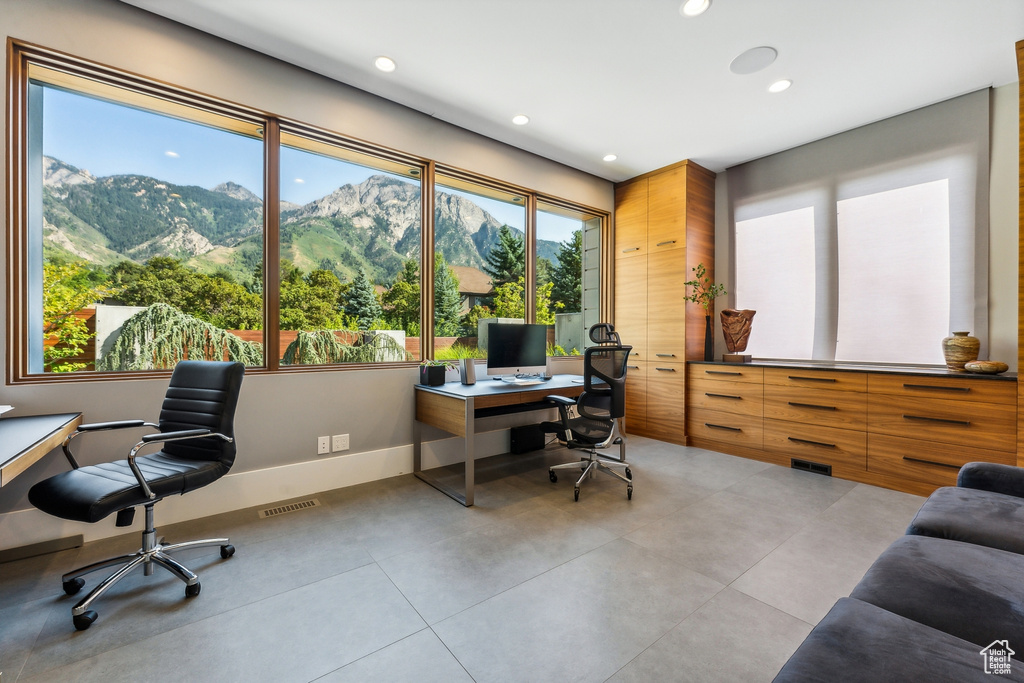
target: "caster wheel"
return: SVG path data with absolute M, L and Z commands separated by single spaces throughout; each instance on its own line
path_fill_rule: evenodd
M 201 583 L 197 582 L 196 584 L 190 585 L 186 585 L 185 590 L 185 594 L 186 598 L 190 597 L 194 597 L 199 595 L 201 590 Z
M 227 559 L 233 556 L 235 552 L 235 547 L 229 544 L 220 546 L 220 554 L 223 559 Z
M 624 472 L 626 477 L 631 480 L 632 478 L 632 474 L 631 469 L 627 467 Z
M 633 487 L 631 486 L 627 488 L 627 500 L 631 500 L 632 499 L 633 491 Z
M 85 586 L 85 580 L 79 577 L 63 582 L 62 585 L 64 592 L 68 595 L 75 595 Z
M 574 501 L 578 502 L 580 493 L 580 490 L 577 486 L 574 490 Z
M 76 629 L 80 631 L 87 630 L 93 622 L 95 622 L 98 616 L 97 612 L 92 610 L 88 610 L 81 615 L 73 616 L 73 622 Z
M 558 478 L 556 474 L 553 470 L 549 470 L 549 478 L 552 483 L 556 483 Z

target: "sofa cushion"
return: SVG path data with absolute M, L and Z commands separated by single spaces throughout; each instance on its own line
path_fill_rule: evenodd
M 949 539 L 991 547 L 1024 555 L 1024 499 L 1016 497 L 977 489 L 944 487 L 936 490 L 924 503 L 907 529 L 907 534 Z
M 982 646 L 1001 639 L 1024 646 L 1024 556 L 987 547 L 942 539 L 917 536 L 906 536 L 894 542 L 876 561 L 851 593 L 852 597 Z
M 995 677 L 984 672 L 985 659 L 977 645 L 858 600 L 842 597 L 811 632 L 774 679 L 776 683 L 830 683 L 928 681 L 1024 681 L 1024 662 L 1011 661 L 1011 673 Z

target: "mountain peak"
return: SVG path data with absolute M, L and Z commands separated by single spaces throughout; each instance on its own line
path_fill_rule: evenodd
M 221 193 L 242 201 L 251 202 L 262 204 L 262 200 L 257 195 L 246 188 L 232 181 L 228 181 L 211 188 L 211 191 Z
M 43 184 L 47 187 L 56 188 L 61 186 L 94 183 L 97 179 L 87 170 L 78 168 L 50 156 L 43 156 Z

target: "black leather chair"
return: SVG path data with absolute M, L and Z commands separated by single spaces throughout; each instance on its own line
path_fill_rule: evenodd
M 211 483 L 230 471 L 236 452 L 233 434 L 233 419 L 245 366 L 238 362 L 181 361 L 175 366 L 157 424 L 133 420 L 82 425 L 64 441 L 63 449 L 73 469 L 35 484 L 29 492 L 29 501 L 42 511 L 64 519 L 94 523 L 117 511 L 117 526 L 131 526 L 136 505 L 145 508 L 145 528 L 142 535 L 142 548 L 135 553 L 97 562 L 63 575 L 63 589 L 69 596 L 78 593 L 85 584 L 83 575 L 109 566 L 123 565 L 100 583 L 72 609 L 73 623 L 78 630 L 86 630 L 98 617 L 89 605 L 132 570 L 142 565 L 145 575 L 152 575 L 154 565 L 160 565 L 185 582 L 185 597 L 198 596 L 201 587 L 198 576 L 167 554 L 185 548 L 220 545 L 220 555 L 226 559 L 235 553 L 227 538 L 211 539 L 166 545 L 158 541 L 154 524 L 153 506 L 165 496 L 183 494 Z M 157 428 L 158 432 L 142 436 L 125 459 L 80 468 L 70 449 L 70 442 L 80 434 L 141 427 Z M 153 444 L 162 444 L 160 451 L 140 456 L 142 449 Z
M 549 467 L 550 482 L 557 482 L 556 470 L 579 468 L 583 471 L 574 488 L 574 500 L 579 501 L 580 485 L 586 477 L 600 471 L 620 479 L 627 484 L 627 498 L 631 499 L 633 491 L 632 473 L 625 459 L 625 436 L 620 432 L 619 423 L 625 412 L 625 381 L 627 360 L 632 347 L 623 345 L 613 326 L 607 323 L 597 323 L 590 328 L 589 335 L 596 345 L 586 349 L 584 356 L 584 390 L 576 400 L 562 396 L 548 396 L 545 400 L 558 406 L 560 422 L 543 422 L 541 426 L 545 433 L 554 433 L 569 449 L 585 449 L 589 456 L 578 461 Z M 615 444 L 619 445 L 619 459 L 615 460 L 598 454 L 596 449 L 603 449 Z M 575 408 L 578 416 L 570 417 L 570 408 Z M 617 468 L 624 469 L 624 474 L 618 473 Z

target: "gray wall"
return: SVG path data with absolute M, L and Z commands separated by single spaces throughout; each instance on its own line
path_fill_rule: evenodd
M 111 0 L 0 0 L 0 24 L 3 34 L 343 133 L 608 211 L 613 209 L 613 184 L 456 127 L 388 101 Z M 409 445 L 412 437 L 414 368 L 404 369 L 263 375 L 253 372 L 245 380 L 236 422 L 240 453 L 234 471 L 248 471 L 316 459 L 315 436 L 349 432 L 352 454 Z M 7 376 L 0 390 L 0 404 L 14 404 L 18 414 L 83 410 L 87 422 L 132 417 L 154 419 L 167 382 L 159 380 L 110 381 L 55 385 L 7 385 Z M 28 508 L 24 495 L 31 483 L 67 467 L 55 453 L 0 490 L 0 513 Z M 88 464 L 110 456 L 104 450 L 111 441 L 99 436 L 84 445 L 81 459 Z M 9 254 L 0 260 L 0 286 L 5 287 Z M 0 353 L 6 354 L 6 337 L 0 339 Z M 6 316 L 6 291 L 0 302 Z

